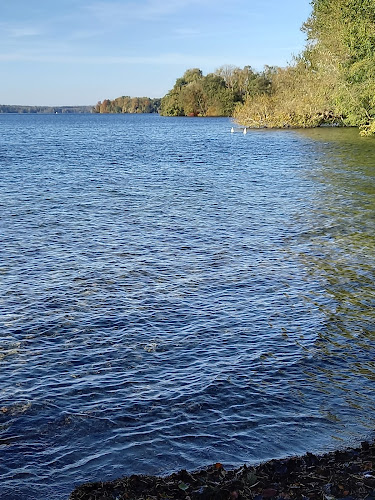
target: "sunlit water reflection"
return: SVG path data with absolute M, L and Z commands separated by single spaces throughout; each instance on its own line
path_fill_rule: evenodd
M 356 130 L 254 131 L 247 134 L 231 134 L 228 119 L 169 119 L 156 116 L 40 115 L 36 116 L 0 115 L 0 208 L 1 224 L 0 305 L 2 322 L 0 356 L 0 492 L 8 499 L 62 499 L 79 481 L 103 480 L 130 473 L 165 473 L 182 468 L 192 469 L 218 461 L 230 466 L 293 454 L 345 446 L 370 435 L 374 426 L 374 396 L 375 142 L 359 138 Z

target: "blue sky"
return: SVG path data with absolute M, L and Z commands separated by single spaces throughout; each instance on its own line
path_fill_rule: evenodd
M 62 0 L 1 0 L 0 8 L 0 104 L 59 105 L 95 104 L 98 100 L 111 99 L 123 95 L 161 97 L 174 85 L 175 80 L 188 68 L 199 67 L 205 75 L 226 64 L 242 67 L 248 65 L 260 70 L 264 64 L 283 66 L 303 48 L 305 39 L 300 27 L 311 11 L 309 0 Z

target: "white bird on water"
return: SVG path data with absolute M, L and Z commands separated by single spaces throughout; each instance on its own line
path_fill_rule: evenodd
M 247 127 L 244 127 L 243 132 L 243 134 L 247 134 Z M 231 128 L 231 133 L 234 133 L 235 131 L 234 127 Z

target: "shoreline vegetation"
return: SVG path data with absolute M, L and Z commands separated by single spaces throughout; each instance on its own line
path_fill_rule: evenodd
M 227 470 L 219 463 L 191 473 L 183 470 L 165 477 L 134 475 L 107 482 L 86 483 L 75 488 L 71 494 L 69 500 L 185 500 L 263 500 L 267 499 L 290 500 L 375 500 L 375 442 L 363 441 L 360 447 L 341 450 L 320 455 L 309 453 L 303 456 L 268 461 L 255 466 L 245 466 L 232 470 Z
M 311 0 L 312 12 L 301 28 L 306 35 L 306 48 L 286 67 L 265 66 L 262 72 L 255 71 L 248 65 L 242 69 L 231 65 L 224 66 L 205 76 L 199 68 L 188 69 L 176 82 L 174 86 L 162 99 L 150 104 L 152 111 L 165 116 L 232 116 L 238 124 L 250 128 L 311 128 L 326 125 L 358 127 L 361 135 L 374 135 L 375 129 L 375 0 Z M 128 107 L 121 104 L 122 97 L 112 101 L 106 100 L 97 104 L 95 112 L 143 112 L 139 111 L 127 111 Z
M 200 68 L 194 68 L 186 70 L 182 77 L 178 78 L 174 86 L 164 97 L 156 99 L 122 96 L 112 100 L 106 99 L 97 103 L 94 109 L 94 113 L 158 113 L 163 116 L 176 117 L 232 117 L 236 106 L 245 102 L 246 96 L 266 93 L 269 89 L 271 84 L 270 75 L 274 68 L 266 66 L 262 72 L 257 72 L 247 65 L 242 69 L 236 66 L 226 65 L 219 68 L 214 72 L 204 76 Z
M 37 106 L 15 105 L 0 105 L 0 114 L 6 113 L 25 114 L 64 114 L 68 113 L 72 114 L 83 113 L 93 113 L 93 106 Z
M 325 125 L 358 127 L 361 135 L 374 135 L 375 129 L 375 0 L 311 0 L 312 12 L 301 28 L 306 35 L 306 48 L 286 67 L 265 66 L 262 71 L 256 71 L 249 66 L 242 68 L 230 65 L 223 66 L 205 76 L 199 68 L 188 69 L 176 82 L 172 89 L 161 99 L 123 96 L 112 100 L 99 101 L 94 107 L 68 107 L 0 106 L 0 112 L 39 113 L 60 112 L 129 113 L 158 113 L 164 116 L 221 116 L 232 117 L 239 125 L 249 128 L 311 128 Z
M 244 104 L 248 95 L 261 95 L 269 92 L 271 84 L 270 76 L 273 68 L 267 67 L 261 72 L 257 72 L 247 65 L 242 69 L 236 66 L 226 65 L 219 68 L 214 72 L 204 76 L 199 68 L 188 69 L 182 77 L 177 79 L 173 88 L 161 99 L 160 114 L 167 116 L 233 116 L 236 106 Z
M 98 113 L 131 113 L 129 114 L 138 113 L 159 113 L 161 99 L 159 98 L 152 99 L 148 97 L 138 97 L 122 96 L 112 100 L 108 99 L 101 101 L 99 101 L 93 109 L 93 112 Z
M 307 38 L 305 50 L 286 68 L 274 68 L 270 91 L 261 95 L 248 96 L 243 106 L 239 106 L 235 109 L 234 118 L 246 127 L 293 128 L 310 128 L 327 125 L 358 127 L 361 135 L 374 135 L 375 128 L 375 0 L 311 0 L 312 11 L 310 16 L 301 28 Z
M 249 128 L 312 128 L 324 125 L 358 127 L 361 135 L 374 135 L 375 129 L 375 0 L 311 0 L 312 12 L 301 28 L 306 35 L 306 48 L 286 67 L 267 66 L 261 71 L 256 71 L 249 66 L 242 68 L 226 65 L 205 76 L 199 68 L 188 69 L 176 82 L 173 88 L 163 98 L 133 97 L 125 96 L 100 101 L 94 106 L 69 106 L 61 107 L 0 105 L 0 113 L 158 113 L 164 116 L 219 116 L 232 117 L 239 125 Z

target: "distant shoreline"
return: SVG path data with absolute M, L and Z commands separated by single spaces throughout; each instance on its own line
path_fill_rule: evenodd
M 0 114 L 65 114 L 72 113 L 76 114 L 83 113 L 94 113 L 94 106 L 39 106 L 17 105 L 6 105 L 0 104 Z

